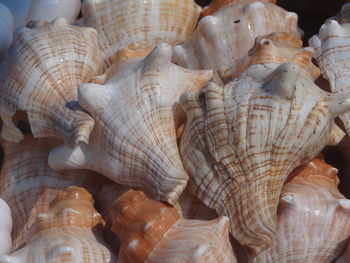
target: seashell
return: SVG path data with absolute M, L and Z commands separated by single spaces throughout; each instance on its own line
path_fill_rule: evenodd
M 1 232 L 0 239 L 0 256 L 8 253 L 11 251 L 12 243 L 11 235 L 12 227 L 12 220 L 11 211 L 9 207 L 5 201 L 0 198 L 0 210 L 1 214 L 0 221 L 0 234 Z
M 211 221 L 189 220 L 179 218 L 176 209 L 165 204 L 147 198 L 143 192 L 130 190 L 122 195 L 114 204 L 110 215 L 112 222 L 112 231 L 120 237 L 121 241 L 121 247 L 118 262 L 132 263 L 145 262 L 149 263 L 164 262 L 188 263 L 197 262 L 209 262 L 236 263 L 228 237 L 228 220 L 225 216 Z
M 173 62 L 186 68 L 193 69 L 213 69 L 216 83 L 226 83 L 227 75 L 231 68 L 243 57 L 247 54 L 254 44 L 255 38 L 259 36 L 281 31 L 295 34 L 300 36 L 297 25 L 297 15 L 287 11 L 269 2 L 262 2 L 246 3 L 243 1 L 236 4 L 227 5 L 211 16 L 206 16 L 200 20 L 196 29 L 188 40 L 184 44 L 174 47 Z
M 181 163 L 176 140 L 174 118 L 175 104 L 179 98 L 181 93 L 187 90 L 198 90 L 206 85 L 212 77 L 212 71 L 197 71 L 187 70 L 170 63 L 172 54 L 171 47 L 166 44 L 159 44 L 142 62 L 125 67 L 110 79 L 105 85 L 85 84 L 79 88 L 79 104 L 84 108 L 94 117 L 96 124 L 90 139 L 89 146 L 81 143 L 74 149 L 63 146 L 52 151 L 49 157 L 49 165 L 55 169 L 87 169 L 97 171 L 119 184 L 127 185 L 134 188 L 139 188 L 157 198 L 175 205 L 189 178 Z
M 111 63 L 118 50 L 126 47 L 132 44 L 137 46 L 142 49 L 152 47 L 162 42 L 172 45 L 176 45 L 185 41 L 190 35 L 195 27 L 201 11 L 201 8 L 196 4 L 194 0 L 184 0 L 180 1 L 172 0 L 154 0 L 150 1 L 128 0 L 85 0 L 82 5 L 82 12 L 85 26 L 94 27 L 98 32 L 98 37 L 101 48 L 104 52 L 105 62 Z
M 228 79 L 233 79 L 240 76 L 242 74 L 252 65 L 262 65 L 263 71 L 266 71 L 266 67 L 270 70 L 274 70 L 280 65 L 287 62 L 292 62 L 298 64 L 301 68 L 304 76 L 309 76 L 315 81 L 321 74 L 319 69 L 312 63 L 312 58 L 315 52 L 311 47 L 302 48 L 303 43 L 297 35 L 284 32 L 275 32 L 270 34 L 262 36 L 256 38 L 254 47 L 237 63 L 226 73 L 231 77 Z
M 348 61 L 350 57 L 350 54 L 347 50 L 350 45 L 349 36 L 350 38 L 350 29 L 349 24 L 340 25 L 336 20 L 329 20 L 324 24 L 323 24 L 318 35 L 314 35 L 309 41 L 309 45 L 316 50 L 315 58 L 324 78 L 329 80 L 330 88 L 332 92 L 336 92 L 348 94 L 350 93 L 349 78 L 350 80 L 350 64 Z M 340 117 L 348 134 L 350 131 L 350 117 L 349 113 L 346 113 Z
M 238 4 L 242 3 L 247 4 L 254 2 L 267 2 L 276 3 L 276 0 L 234 0 L 212 0 L 209 5 L 204 8 L 202 12 L 202 16 L 206 16 L 211 15 L 227 5 L 232 4 Z
M 14 124 L 12 119 L 18 110 L 27 112 L 31 128 L 34 137 L 60 137 L 70 144 L 75 144 L 81 141 L 86 143 L 95 121 L 77 105 L 77 88 L 80 84 L 89 82 L 92 77 L 102 73 L 103 67 L 102 57 L 98 49 L 95 30 L 91 28 L 84 28 L 70 25 L 62 17 L 50 23 L 33 29 L 23 28 L 18 31 L 13 45 L 0 65 L 0 88 L 1 92 L 0 99 L 0 113 L 3 124 L 1 135 L 3 139 L 14 142 L 18 142 L 23 139 L 23 134 Z
M 350 96 L 328 93 L 319 89 L 310 78 L 300 74 L 301 68 L 293 63 L 283 63 L 266 78 L 266 73 L 261 76 L 259 65 L 253 65 L 240 77 L 223 87 L 211 82 L 202 93 L 185 91 L 180 100 L 187 114 L 187 120 L 183 134 L 180 140 L 180 154 L 185 168 L 190 176 L 190 191 L 209 207 L 215 209 L 219 215 L 227 215 L 230 219 L 231 233 L 238 242 L 249 247 L 252 257 L 271 245 L 276 233 L 276 214 L 281 188 L 289 173 L 299 165 L 313 158 L 328 144 L 335 144 L 345 136 L 332 120 L 344 112 L 350 110 Z
M 75 171 L 55 172 L 49 168 L 47 162 L 48 154 L 51 149 L 60 145 L 61 141 L 50 138 L 48 139 L 34 139 L 27 135 L 26 138 L 19 144 L 2 141 L 2 146 L 4 150 L 4 160 L 0 175 L 0 197 L 4 199 L 10 206 L 13 218 L 13 229 L 12 233 L 13 243 L 13 251 L 23 245 L 28 230 L 33 223 L 37 215 L 46 211 L 49 207 L 50 202 L 65 188 L 72 185 L 86 187 L 91 193 L 95 194 L 106 181 L 99 176 L 91 172 L 85 171 Z
M 349 242 L 346 248 L 342 254 L 335 262 L 336 263 L 346 263 L 350 261 L 350 242 Z
M 78 16 L 80 10 L 81 0 L 0 0 L 0 2 L 8 7 L 15 18 L 13 31 L 20 27 L 24 26 L 31 21 L 38 21 L 42 22 L 45 21 L 50 22 L 55 19 L 59 17 L 63 17 L 71 23 L 73 23 Z
M 13 17 L 9 9 L 4 5 L 0 3 L 0 37 L 1 35 L 0 44 L 0 61 L 11 45 L 13 40 L 12 31 L 13 33 Z
M 340 12 L 335 16 L 330 18 L 332 20 L 334 20 L 338 21 L 339 24 L 345 24 L 350 22 L 350 3 L 345 3 L 341 8 Z
M 103 224 L 102 216 L 92 207 L 94 202 L 92 196 L 83 188 L 71 186 L 67 188 L 62 192 L 51 202 L 49 210 L 47 212 L 39 214 L 30 230 L 31 234 L 28 238 L 26 246 L 8 256 L 0 256 L 0 263 L 23 263 L 69 262 L 94 263 L 109 263 L 116 262 L 116 260 L 106 244 L 102 240 L 101 227 Z
M 350 235 L 350 221 L 348 220 L 350 212 L 350 200 L 347 199 L 338 191 L 337 186 L 339 182 L 337 175 L 337 169 L 329 165 L 320 159 L 315 159 L 293 171 L 292 175 L 294 178 L 288 183 L 283 186 L 277 217 L 277 237 L 270 249 L 264 251 L 251 261 L 253 263 L 277 263 L 300 262 L 311 262 L 324 263 L 333 262 L 340 254 L 344 249 L 347 241 Z

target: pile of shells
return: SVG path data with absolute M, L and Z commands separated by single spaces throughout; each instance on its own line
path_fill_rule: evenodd
M 18 5 L 18 1 L 0 1 L 0 50 L 0 97 L 1 143 L 4 154 L 0 177 L 0 263 L 216 263 L 350 263 L 350 201 L 339 192 L 337 169 L 325 161 L 322 152 L 327 145 L 338 146 L 345 159 L 350 158 L 350 27 L 350 5 L 344 5 L 339 14 L 327 20 L 316 35 L 309 40 L 309 47 L 304 47 L 297 15 L 280 7 L 272 0 L 214 0 L 203 9 L 192 0 L 118 0 L 38 1 L 32 0 Z M 77 19 L 80 9 L 83 18 Z

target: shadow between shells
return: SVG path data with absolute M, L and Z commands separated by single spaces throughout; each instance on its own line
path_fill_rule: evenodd
M 350 5 L 344 5 L 338 14 L 325 21 L 318 33 L 308 40 L 309 46 L 303 47 L 297 14 L 281 8 L 272 0 L 213 0 L 207 7 L 201 8 L 192 0 L 85 0 L 80 4 L 82 18 L 77 19 L 77 2 L 71 4 L 73 12 L 50 18 L 31 15 L 33 21 L 15 31 L 13 20 L 18 15 L 11 6 L 0 4 L 0 29 L 8 33 L 5 41 L 0 43 L 0 93 L 1 143 L 4 153 L 0 176 L 0 263 L 52 263 L 56 262 L 103 263 L 182 263 L 246 263 L 347 263 L 350 259 L 350 202 L 338 189 L 339 181 L 338 170 L 326 162 L 322 153 L 326 146 L 336 146 L 346 161 L 350 156 L 350 69 Z M 350 171 L 346 165 L 342 180 L 350 180 Z M 58 14 L 58 10 L 48 4 L 48 14 Z M 28 22 L 28 14 L 22 20 Z

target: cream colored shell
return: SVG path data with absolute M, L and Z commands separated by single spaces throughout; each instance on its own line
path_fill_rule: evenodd
M 292 33 L 299 35 L 297 24 L 297 15 L 287 11 L 269 2 L 258 2 L 248 3 L 242 1 L 237 3 L 228 5 L 224 7 L 217 12 L 210 16 L 205 17 L 200 20 L 196 29 L 189 39 L 184 44 L 174 47 L 174 54 L 172 59 L 174 63 L 189 69 L 214 69 L 215 81 L 219 83 L 227 83 L 227 75 L 232 67 L 236 67 L 236 65 L 242 57 L 244 57 L 253 46 L 256 37 L 274 32 L 282 31 Z
M 124 67 L 108 80 L 105 85 L 85 84 L 79 88 L 79 104 L 84 108 L 94 117 L 96 124 L 89 145 L 79 144 L 77 148 L 71 149 L 63 146 L 52 151 L 49 158 L 50 166 L 57 170 L 68 169 L 88 169 L 96 171 L 106 176 L 117 183 L 131 186 L 149 193 L 154 197 L 175 204 L 186 185 L 188 176 L 183 168 L 178 151 L 175 132 L 176 106 L 181 93 L 187 90 L 198 90 L 207 84 L 212 77 L 212 71 L 194 71 L 184 69 L 171 63 L 172 50 L 170 46 L 164 43 L 159 45 L 141 62 Z
M 105 56 L 105 60 L 109 63 L 113 61 L 117 51 L 132 44 L 140 48 L 152 47 L 157 44 L 164 42 L 173 45 L 179 44 L 186 40 L 195 28 L 201 9 L 193 0 L 127 0 L 85 0 L 82 5 L 82 12 L 85 25 L 93 27 L 98 31 L 98 39 Z
M 227 215 L 230 219 L 231 233 L 241 244 L 250 247 L 252 255 L 256 255 L 271 245 L 276 233 L 276 215 L 280 192 L 289 173 L 300 164 L 314 157 L 328 144 L 338 142 L 344 135 L 332 120 L 350 109 L 350 96 L 328 93 L 319 89 L 309 77 L 303 75 L 299 66 L 293 63 L 285 63 L 269 74 L 257 65 L 253 65 L 240 77 L 223 87 L 211 83 L 202 93 L 194 92 L 186 92 L 181 97 L 181 102 L 187 114 L 187 122 L 180 143 L 180 154 L 185 168 L 190 176 L 190 191 L 211 208 L 215 208 L 219 215 Z
M 6 202 L 2 199 L 0 199 L 0 234 L 1 232 L 0 239 L 0 256 L 11 252 L 12 242 L 11 236 L 12 226 L 12 220 L 11 211 L 9 207 Z
M 70 144 L 76 144 L 80 141 L 87 143 L 94 123 L 93 119 L 77 105 L 77 88 L 80 84 L 89 82 L 96 74 L 101 74 L 104 67 L 102 57 L 97 44 L 96 31 L 92 29 L 69 25 L 62 17 L 50 23 L 32 29 L 24 28 L 17 31 L 13 45 L 0 65 L 0 114 L 3 124 L 1 134 L 3 139 L 14 142 L 18 142 L 23 139 L 23 134 L 15 125 L 12 119 L 17 111 L 26 111 L 34 137 L 58 137 Z

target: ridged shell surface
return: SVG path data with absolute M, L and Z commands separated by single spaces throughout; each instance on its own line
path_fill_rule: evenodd
M 115 256 L 111 252 L 107 246 L 102 240 L 102 229 L 103 221 L 101 215 L 93 208 L 93 198 L 85 189 L 78 187 L 68 187 L 62 192 L 52 201 L 48 210 L 44 213 L 38 215 L 35 222 L 30 229 L 31 234 L 27 239 L 26 246 L 8 256 L 0 256 L 0 263 L 53 263 L 57 262 L 78 263 L 111 263 L 116 262 Z
M 62 146 L 52 151 L 49 158 L 50 165 L 55 169 L 88 169 L 96 171 L 106 176 L 117 183 L 130 186 L 148 192 L 155 198 L 175 204 L 186 185 L 188 176 L 182 165 L 178 150 L 175 131 L 176 105 L 181 93 L 187 90 L 198 90 L 207 84 L 212 77 L 212 71 L 196 71 L 184 69 L 170 62 L 172 54 L 170 45 L 160 44 L 141 62 L 127 66 L 110 78 L 105 85 L 85 84 L 79 88 L 79 104 L 94 117 L 96 124 L 90 139 L 89 145 L 81 144 L 75 149 Z
M 319 89 L 310 78 L 303 75 L 299 66 L 293 63 L 286 63 L 281 65 L 267 76 L 260 73 L 259 65 L 253 65 L 240 77 L 223 87 L 211 83 L 201 92 L 187 92 L 182 95 L 180 100 L 187 114 L 187 122 L 180 143 L 180 154 L 185 168 L 190 174 L 190 191 L 211 208 L 216 209 L 219 215 L 227 215 L 230 219 L 231 233 L 240 244 L 248 246 L 251 250 L 251 255 L 257 254 L 271 245 L 276 233 L 276 213 L 282 187 L 289 173 L 299 165 L 313 158 L 329 143 L 333 144 L 345 135 L 338 136 L 339 128 L 334 124 L 333 119 L 346 111 L 350 110 L 350 96 L 328 93 Z
M 260 2 L 246 3 L 244 1 L 233 4 L 227 5 L 211 16 L 206 16 L 200 20 L 196 29 L 188 40 L 184 44 L 174 47 L 174 54 L 172 59 L 174 63 L 189 69 L 214 69 L 216 83 L 227 83 L 227 73 L 241 58 L 245 56 L 254 45 L 255 38 L 259 36 L 279 31 L 293 33 L 299 35 L 297 24 L 297 15 L 287 11 L 269 2 Z
M 130 190 L 121 196 L 114 204 L 111 211 L 112 229 L 121 239 L 121 247 L 118 262 L 131 263 L 145 262 L 150 263 L 173 262 L 181 263 L 208 262 L 236 263 L 228 237 L 228 218 L 222 217 L 211 221 L 189 220 L 180 218 L 175 208 L 170 207 L 163 203 L 149 199 L 145 196 L 143 192 Z
M 0 256 L 11 252 L 12 242 L 11 236 L 12 226 L 12 220 L 11 211 L 9 207 L 6 202 L 2 199 L 0 199 L 0 234 L 1 232 L 0 239 Z
M 13 39 L 13 35 L 12 37 L 13 31 L 13 18 L 12 14 L 8 8 L 4 5 L 0 3 L 0 37 L 1 35 L 0 44 L 0 62 L 4 55 L 10 47 L 12 43 Z
M 50 202 L 66 187 L 73 185 L 87 187 L 94 195 L 105 181 L 94 173 L 86 171 L 73 171 L 55 172 L 48 166 L 47 161 L 48 156 L 51 149 L 60 145 L 60 141 L 52 139 L 35 139 L 27 137 L 19 144 L 2 141 L 2 146 L 4 150 L 4 159 L 0 177 L 0 197 L 6 201 L 11 209 L 13 217 L 13 229 L 12 233 L 13 241 L 13 250 L 23 245 L 29 228 L 34 222 L 35 218 L 38 214 L 46 211 L 49 207 Z
M 337 186 L 339 182 L 337 175 L 337 170 L 320 159 L 315 159 L 295 170 L 292 176 L 296 176 L 291 181 L 283 186 L 277 217 L 277 237 L 271 248 L 263 252 L 250 262 L 255 263 L 324 263 L 333 262 L 337 258 L 344 249 L 347 241 L 350 235 L 350 223 L 349 219 L 350 211 L 350 200 L 347 199 L 338 191 Z
M 227 5 L 232 4 L 242 3 L 246 4 L 254 2 L 257 2 L 257 0 L 216 0 L 212 0 L 209 5 L 204 8 L 202 12 L 202 16 L 204 16 L 211 15 Z M 260 2 L 269 2 L 276 3 L 276 0 L 258 0 Z
M 322 73 L 323 77 L 329 80 L 331 91 L 341 93 L 350 94 L 350 54 L 349 50 L 350 44 L 350 24 L 340 24 L 334 20 L 328 20 L 320 29 L 319 34 L 312 37 L 309 41 L 309 45 L 316 50 L 315 58 Z M 348 134 L 350 131 L 350 114 L 346 113 L 340 117 Z
M 151 47 L 162 42 L 174 45 L 180 44 L 187 39 L 195 28 L 201 9 L 193 0 L 142 0 L 84 0 L 82 7 L 83 19 L 86 26 L 94 27 L 98 32 L 98 39 L 105 56 L 105 60 L 110 63 L 117 52 L 119 50 L 132 44 L 136 45 L 140 48 Z
M 98 47 L 95 30 L 91 28 L 84 28 L 70 25 L 62 17 L 50 23 L 32 29 L 24 28 L 18 30 L 13 44 L 0 65 L 0 115 L 3 122 L 1 134 L 2 138 L 14 142 L 18 142 L 23 139 L 23 135 L 13 122 L 13 118 L 17 110 L 26 111 L 34 137 L 58 137 L 71 144 L 75 144 L 81 141 L 87 143 L 94 123 L 93 119 L 77 105 L 77 88 L 80 84 L 89 82 L 96 74 L 101 74 L 104 66 L 101 54 Z

